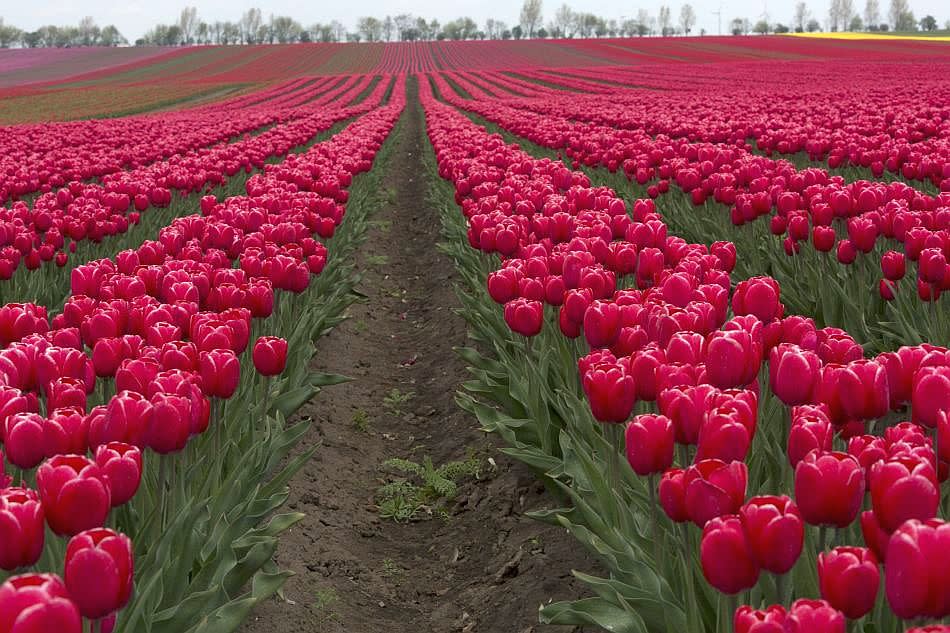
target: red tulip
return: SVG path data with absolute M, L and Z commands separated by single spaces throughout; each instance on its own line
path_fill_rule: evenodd
M 95 452 L 95 461 L 108 481 L 111 494 L 111 507 L 117 507 L 126 503 L 134 496 L 140 485 L 142 474 L 142 453 L 138 447 L 120 442 L 112 442 L 99 446 Z
M 870 612 L 876 601 L 880 578 L 877 559 L 869 549 L 857 547 L 838 547 L 828 552 L 820 552 L 817 560 L 819 581 L 822 597 L 834 608 L 842 612 L 849 619 L 858 619 Z
M 533 337 L 540 333 L 543 323 L 543 304 L 539 301 L 534 301 L 520 298 L 507 303 L 504 310 L 504 318 L 509 327 L 513 331 L 526 337 Z
M 685 491 L 685 471 L 681 469 L 670 469 L 663 473 L 658 488 L 660 504 L 669 518 L 673 521 L 679 523 L 685 522 L 690 519 L 686 508 Z
M 898 281 L 904 277 L 906 269 L 904 253 L 896 251 L 888 251 L 882 256 L 881 264 L 882 272 L 886 280 L 894 281 Z
M 852 523 L 860 510 L 865 490 L 865 478 L 862 468 L 855 458 L 845 453 L 813 451 L 804 457 L 795 470 L 795 498 L 802 515 L 807 522 L 814 525 L 831 525 L 841 528 L 846 527 Z
M 701 461 L 689 467 L 684 473 L 683 482 L 685 504 L 690 520 L 701 528 L 712 518 L 737 512 L 744 501 L 746 490 L 748 470 L 744 463 L 736 461 L 729 463 L 714 459 Z
M 930 366 L 920 368 L 914 375 L 913 380 L 912 403 L 913 421 L 933 429 L 937 426 L 939 412 L 950 410 L 950 366 Z
M 674 432 L 672 423 L 667 417 L 660 415 L 641 415 L 635 417 L 626 428 L 625 439 L 627 457 L 632 469 L 640 476 L 646 476 L 664 472 L 672 465 L 673 459 Z
M 739 607 L 734 614 L 734 633 L 785 633 L 784 623 L 786 618 L 786 609 L 780 605 L 773 605 L 762 611 L 745 605 Z
M 735 515 L 724 515 L 710 519 L 705 525 L 702 536 L 700 552 L 701 563 L 704 576 L 709 584 L 725 594 L 735 594 L 756 585 L 760 571 L 742 527 L 739 517 Z
M 201 380 L 204 393 L 210 397 L 225 399 L 230 398 L 237 389 L 240 375 L 240 363 L 235 353 L 229 349 L 218 349 L 207 352 L 200 352 L 199 360 Z
M 756 316 L 760 321 L 767 322 L 781 318 L 784 312 L 784 307 L 780 301 L 780 289 L 778 283 L 770 277 L 753 277 L 738 284 L 732 299 L 733 312 L 737 315 L 743 315 L 750 314 Z
M 34 565 L 39 559 L 43 551 L 45 530 L 44 513 L 36 491 L 26 488 L 5 488 L 0 491 L 0 568 L 10 571 L 23 567 Z
M 253 348 L 252 355 L 256 370 L 263 376 L 273 376 L 281 374 L 285 367 L 288 348 L 287 340 L 281 338 L 268 336 L 258 338 Z
M 771 350 L 769 362 L 770 386 L 773 392 L 785 404 L 789 406 L 800 405 L 814 402 L 821 369 L 821 362 L 818 356 L 813 352 L 802 349 L 796 345 L 780 344 Z
M 885 587 L 888 603 L 895 614 L 904 619 L 912 619 L 917 617 L 942 618 L 950 614 L 950 582 L 946 581 L 950 566 L 950 525 L 938 519 L 931 519 L 926 521 L 912 520 L 906 522 L 892 534 L 888 545 L 885 569 Z
M 131 539 L 110 529 L 96 528 L 79 533 L 70 540 L 66 550 L 64 568 L 65 585 L 83 617 L 93 620 L 97 620 L 123 608 L 129 600 L 133 583 L 133 559 Z
M 799 406 L 793 408 L 787 446 L 787 456 L 791 466 L 794 470 L 800 461 L 809 453 L 814 450 L 831 451 L 834 435 L 834 430 L 828 417 L 820 407 Z
M 744 387 L 755 380 L 761 365 L 761 346 L 755 342 L 751 334 L 744 330 L 716 331 L 709 336 L 707 344 L 706 363 L 707 378 L 709 383 L 719 388 Z
M 7 633 L 82 633 L 83 629 L 80 615 L 61 580 L 53 574 L 26 574 L 9 578 L 0 588 L 0 631 Z
M 192 413 L 190 398 L 164 393 L 157 393 L 150 398 L 152 406 L 152 412 L 151 421 L 146 429 L 144 440 L 146 445 L 157 453 L 162 455 L 180 451 L 184 448 L 191 433 Z
M 719 459 L 725 461 L 743 461 L 748 453 L 754 433 L 754 426 L 749 426 L 742 411 L 731 405 L 723 405 L 711 409 L 707 414 L 700 431 L 696 457 L 697 461 L 708 459 Z
M 111 504 L 109 483 L 105 475 L 93 461 L 79 455 L 59 455 L 44 462 L 37 471 L 37 485 L 48 524 L 54 533 L 63 536 L 72 536 L 84 530 L 102 526 L 107 518 Z
M 594 418 L 601 422 L 623 423 L 628 419 L 634 407 L 636 393 L 633 378 L 626 373 L 622 366 L 616 365 L 604 364 L 593 368 L 584 373 L 582 382 L 584 391 L 587 396 Z
M 802 599 L 794 602 L 788 612 L 785 622 L 785 633 L 846 633 L 846 621 L 845 616 L 823 600 L 810 600 Z
M 675 434 L 677 443 L 690 445 L 698 442 L 700 431 L 705 418 L 707 408 L 706 403 L 710 396 L 718 391 L 710 385 L 689 386 L 675 387 L 662 390 L 658 397 L 659 410 L 664 415 L 671 419 L 674 425 Z
M 939 488 L 933 465 L 928 461 L 913 457 L 900 456 L 875 463 L 871 468 L 870 485 L 872 508 L 881 527 L 888 532 L 892 532 L 909 519 L 928 519 L 936 516 L 940 498 Z
M 785 574 L 793 567 L 801 553 L 804 540 L 804 525 L 802 517 L 796 505 L 786 496 L 763 496 L 752 498 L 740 508 L 739 512 L 752 553 L 760 567 L 776 574 Z

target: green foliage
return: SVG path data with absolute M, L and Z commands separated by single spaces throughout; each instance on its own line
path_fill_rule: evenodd
M 483 464 L 478 457 L 472 454 L 466 460 L 447 462 L 436 468 L 430 457 L 426 456 L 419 462 L 398 458 L 393 458 L 385 461 L 381 467 L 396 471 L 406 477 L 399 477 L 379 488 L 376 496 L 381 517 L 399 522 L 420 519 L 423 513 L 440 515 L 447 519 L 445 504 L 456 497 L 458 490 L 458 482 L 467 478 L 479 478 Z
M 360 408 L 353 415 L 352 422 L 357 431 L 364 433 L 369 433 L 371 428 L 369 417 L 367 413 L 364 409 Z
M 399 417 L 404 415 L 402 407 L 407 404 L 415 397 L 415 393 L 411 391 L 403 393 L 397 388 L 392 388 L 383 401 L 383 406 L 391 415 Z

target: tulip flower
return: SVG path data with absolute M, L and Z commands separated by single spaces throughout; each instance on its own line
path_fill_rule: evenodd
M 896 251 L 887 251 L 882 258 L 881 263 L 882 272 L 886 280 L 893 281 L 898 281 L 904 277 L 906 268 L 905 261 L 905 257 L 904 253 Z
M 10 571 L 23 567 L 34 565 L 39 559 L 43 551 L 45 531 L 45 521 L 43 509 L 36 492 L 27 488 L 5 488 L 0 491 L 0 568 Z
M 784 633 L 784 624 L 786 617 L 786 609 L 780 605 L 773 605 L 764 610 L 756 610 L 749 606 L 743 605 L 738 608 L 734 614 L 733 627 L 734 633 Z
M 805 456 L 814 450 L 825 451 L 831 451 L 834 435 L 834 430 L 827 415 L 821 407 L 798 406 L 793 408 L 792 412 L 786 453 L 791 466 L 794 470 Z
M 776 574 L 784 574 L 791 570 L 801 553 L 804 540 L 804 523 L 798 508 L 791 499 L 785 496 L 762 496 L 752 498 L 740 508 L 739 513 L 750 548 L 759 566 L 766 570 Z
M 222 399 L 230 398 L 237 389 L 240 373 L 240 363 L 235 353 L 229 349 L 218 349 L 207 352 L 200 352 L 199 359 L 201 382 L 201 387 L 206 395 Z
M 82 633 L 83 629 L 80 614 L 59 577 L 53 574 L 26 574 L 10 578 L 0 586 L 0 631 L 12 633 Z
M 98 446 L 95 452 L 95 461 L 108 481 L 111 494 L 111 507 L 117 507 L 126 503 L 134 496 L 141 482 L 142 472 L 142 454 L 140 449 L 134 446 L 120 442 L 112 442 Z
M 940 498 L 937 478 L 932 464 L 928 461 L 908 456 L 898 456 L 885 461 L 880 461 L 871 466 L 870 487 L 873 512 L 880 525 L 885 531 L 892 532 L 909 519 L 928 519 L 936 516 Z
M 765 323 L 783 317 L 784 307 L 780 301 L 780 290 L 778 282 L 770 277 L 753 277 L 738 284 L 732 299 L 733 312 L 737 315 L 752 314 Z
M 146 429 L 144 439 L 145 445 L 162 455 L 180 451 L 184 448 L 191 433 L 192 413 L 192 404 L 190 398 L 171 394 L 157 393 L 150 398 L 152 406 L 152 413 L 151 420 Z
M 252 356 L 255 367 L 259 374 L 270 377 L 281 374 L 285 368 L 288 346 L 286 340 L 278 337 L 266 336 L 257 339 L 253 348 Z
M 865 478 L 862 468 L 855 458 L 845 453 L 833 452 L 812 451 L 800 461 L 795 470 L 795 499 L 804 519 L 812 525 L 846 527 L 852 523 L 860 510 L 865 490 Z
M 640 476 L 647 476 L 663 472 L 671 466 L 673 461 L 673 454 L 674 434 L 672 422 L 667 417 L 660 415 L 641 415 L 634 418 L 626 428 L 625 441 L 627 457 L 632 469 Z
M 846 620 L 843 614 L 825 601 L 801 599 L 793 603 L 787 614 L 785 622 L 785 632 L 790 633 L 846 633 Z
M 133 556 L 131 539 L 110 529 L 97 528 L 81 532 L 70 539 L 66 550 L 64 568 L 65 585 L 83 617 L 93 620 L 97 620 L 123 608 L 129 600 L 133 583 Z
M 543 323 L 543 304 L 539 301 L 535 301 L 519 298 L 505 304 L 504 317 L 506 322 L 513 331 L 526 337 L 533 337 L 540 333 Z
M 781 344 L 770 350 L 769 369 L 770 386 L 773 392 L 783 403 L 789 406 L 800 405 L 814 402 L 822 363 L 816 353 L 800 349 L 797 345 Z
M 601 365 L 584 373 L 582 383 L 584 391 L 587 396 L 594 418 L 601 422 L 623 423 L 628 419 L 634 407 L 636 393 L 633 378 L 627 374 L 620 365 Z
M 912 520 L 906 522 L 891 535 L 887 550 L 885 570 L 885 589 L 888 603 L 895 614 L 904 619 L 911 619 L 919 617 L 942 618 L 950 615 L 950 585 L 946 581 L 946 572 L 950 558 L 950 525 L 938 519 L 931 519 L 926 521 Z
M 660 480 L 658 490 L 660 503 L 664 511 L 671 520 L 678 523 L 684 523 L 690 519 L 686 508 L 685 489 L 685 469 L 670 469 L 663 474 Z
M 44 462 L 37 471 L 37 486 L 48 524 L 54 533 L 63 536 L 72 536 L 84 530 L 102 526 L 108 515 L 111 505 L 111 493 L 107 477 L 93 461 L 79 455 L 59 455 Z
M 724 515 L 710 519 L 703 529 L 700 551 L 701 564 L 704 576 L 709 583 L 722 593 L 734 594 L 754 586 L 757 582 L 760 570 L 744 532 L 738 515 Z
M 744 387 L 755 380 L 761 364 L 761 348 L 747 331 L 741 330 L 713 332 L 707 341 L 706 367 L 708 382 L 718 388 Z
M 700 431 L 696 456 L 696 460 L 718 459 L 725 461 L 740 461 L 744 460 L 751 445 L 754 432 L 754 426 L 750 426 L 744 419 L 743 412 L 734 406 L 726 405 L 711 409 L 707 414 Z
M 875 603 L 880 582 L 880 574 L 876 557 L 869 549 L 857 547 L 838 547 L 830 551 L 819 553 L 817 562 L 819 582 L 822 597 L 834 608 L 842 612 L 849 619 L 858 619 L 869 613 Z
M 921 367 L 914 375 L 912 391 L 912 408 L 914 421 L 930 428 L 935 428 L 937 424 L 939 411 L 950 411 L 950 367 L 946 366 Z
M 713 517 L 737 513 L 745 498 L 748 473 L 746 465 L 742 462 L 734 461 L 730 463 L 713 459 L 698 462 L 686 469 L 683 478 L 684 499 L 689 519 L 699 527 L 703 527 Z

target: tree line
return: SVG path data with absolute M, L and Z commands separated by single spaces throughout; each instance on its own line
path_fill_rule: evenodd
M 181 11 L 177 21 L 152 27 L 135 45 L 179 46 L 184 45 L 236 45 L 321 42 L 376 42 L 445 40 L 632 37 L 692 35 L 698 18 L 691 4 L 682 4 L 676 11 L 668 5 L 661 5 L 655 15 L 645 8 L 630 17 L 606 18 L 587 12 L 577 11 L 562 3 L 545 22 L 542 0 L 524 0 L 517 23 L 511 24 L 491 17 L 481 24 L 467 16 L 444 22 L 404 13 L 381 17 L 361 16 L 351 30 L 337 20 L 305 26 L 291 17 L 271 14 L 265 19 L 260 9 L 252 8 L 243 13 L 237 21 L 206 21 L 200 18 L 195 7 L 187 7 Z M 788 23 L 772 21 L 766 12 L 755 20 L 738 16 L 727 23 L 726 32 L 734 35 L 822 31 L 936 31 L 938 20 L 929 14 L 918 21 L 906 0 L 890 0 L 889 10 L 883 14 L 878 0 L 866 0 L 863 11 L 859 11 L 852 0 L 832 0 L 824 22 L 810 12 L 805 2 L 798 2 Z M 47 26 L 28 32 L 6 24 L 0 17 L 0 48 L 15 46 L 30 47 L 118 46 L 130 44 L 113 24 L 100 28 L 91 17 L 84 17 L 77 26 Z M 715 12 L 718 33 L 722 35 L 721 13 Z M 950 20 L 943 26 L 950 31 Z

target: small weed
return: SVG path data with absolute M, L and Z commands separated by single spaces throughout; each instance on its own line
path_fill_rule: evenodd
M 354 322 L 354 326 L 358 333 L 365 333 L 368 329 L 368 325 L 366 321 L 362 319 L 359 319 Z
M 380 255 L 370 255 L 366 257 L 366 265 L 373 267 L 378 267 L 387 265 L 389 261 L 388 257 L 384 255 Z
M 369 433 L 370 429 L 370 420 L 368 414 L 364 409 L 360 408 L 353 415 L 352 422 L 357 431 L 364 433 Z
M 384 407 L 392 415 L 401 417 L 404 413 L 402 407 L 414 398 L 414 392 L 409 392 L 403 393 L 397 388 L 393 388 L 383 400 Z
M 445 520 L 450 519 L 445 504 L 457 495 L 459 480 L 470 477 L 478 479 L 482 468 L 481 459 L 471 454 L 466 460 L 448 462 L 436 468 L 430 457 L 426 457 L 419 463 L 404 459 L 390 459 L 383 463 L 383 467 L 392 469 L 408 476 L 404 478 L 398 478 L 380 487 L 377 492 L 380 515 L 398 522 L 417 519 L 423 511 L 430 515 L 435 515 Z
M 389 232 L 392 226 L 392 222 L 388 220 L 383 220 L 379 219 L 377 220 L 373 220 L 369 222 L 369 226 L 373 228 L 377 229 L 383 232 Z
M 335 610 L 339 602 L 339 596 L 334 588 L 330 587 L 324 589 L 316 590 L 314 597 L 314 601 L 311 607 L 316 613 L 326 620 L 340 622 L 341 618 L 340 614 Z
M 389 578 L 395 578 L 403 575 L 404 570 L 391 558 L 387 558 L 382 561 L 383 563 L 382 575 Z
M 397 192 L 394 186 L 386 189 L 386 199 L 389 204 L 394 204 L 396 200 L 397 196 Z

